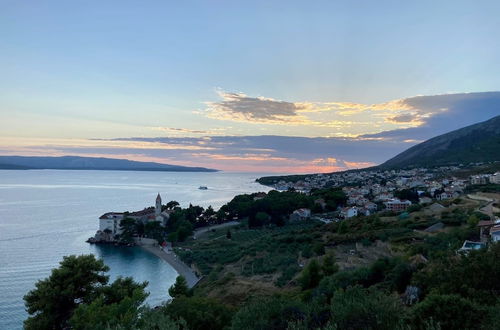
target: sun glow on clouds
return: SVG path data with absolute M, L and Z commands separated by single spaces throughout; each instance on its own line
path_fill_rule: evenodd
M 134 126 L 139 134 L 134 137 L 109 138 L 110 130 L 103 130 L 102 134 L 88 139 L 76 138 L 44 138 L 3 136 L 0 140 L 0 154 L 12 155 L 53 156 L 69 155 L 120 158 L 142 161 L 152 161 L 175 165 L 200 166 L 232 171 L 243 171 L 289 173 L 329 172 L 373 166 L 390 158 L 412 145 L 437 135 L 499 115 L 500 92 L 459 94 L 415 97 L 376 104 L 365 104 L 341 102 L 287 102 L 265 97 L 251 97 L 241 93 L 227 93 L 219 90 L 221 101 L 208 103 L 202 114 L 209 125 L 186 128 L 165 126 L 160 120 L 155 126 Z M 229 128 L 227 121 L 240 122 Z M 5 121 L 3 127 L 16 127 Z M 254 132 L 265 132 L 272 135 L 259 135 Z M 235 134 L 239 132 L 251 132 L 251 134 Z M 8 135 L 15 131 L 10 129 Z M 72 128 L 78 123 L 74 122 Z
M 221 100 L 217 102 L 206 102 L 206 108 L 203 114 L 209 118 L 218 120 L 269 125 L 310 127 L 312 131 L 316 128 L 327 128 L 344 132 L 348 136 L 375 133 L 385 130 L 392 129 L 415 127 L 421 126 L 429 118 L 440 111 L 435 109 L 431 111 L 424 109 L 420 109 L 403 99 L 377 104 L 364 104 L 349 102 L 289 102 L 261 96 L 252 97 L 242 93 L 234 93 L 218 90 L 217 92 Z M 339 136 L 338 132 L 332 134 Z

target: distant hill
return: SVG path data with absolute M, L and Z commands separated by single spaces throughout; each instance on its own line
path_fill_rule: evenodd
M 462 128 L 433 138 L 412 147 L 379 166 L 382 168 L 397 168 L 421 166 L 436 166 L 458 164 L 462 163 L 464 164 L 482 162 L 500 161 L 500 116 L 496 116 L 490 120 Z
M 52 169 L 75 170 L 113 170 L 136 171 L 163 171 L 186 172 L 214 172 L 218 170 L 199 167 L 191 167 L 163 164 L 151 162 L 142 162 L 119 159 L 84 157 L 71 156 L 55 157 L 36 157 L 14 156 L 0 156 L 0 169 Z

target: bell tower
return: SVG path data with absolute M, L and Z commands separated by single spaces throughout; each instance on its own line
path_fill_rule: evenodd
M 159 192 L 156 198 L 155 211 L 155 216 L 157 217 L 161 215 L 162 201 Z

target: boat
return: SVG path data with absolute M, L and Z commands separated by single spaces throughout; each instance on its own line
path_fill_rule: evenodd
M 207 190 L 209 188 L 206 186 L 201 186 L 197 189 L 203 190 Z

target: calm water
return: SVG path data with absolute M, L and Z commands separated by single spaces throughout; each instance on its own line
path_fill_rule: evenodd
M 0 329 L 22 329 L 22 322 L 27 315 L 24 309 L 23 295 L 33 288 L 36 281 L 49 275 L 52 268 L 56 267 L 64 255 L 91 253 L 102 259 L 110 268 L 111 280 L 120 275 L 133 277 L 139 281 L 149 281 L 150 295 L 147 302 L 153 306 L 169 298 L 167 292 L 177 275 L 174 269 L 158 258 L 140 249 L 89 245 L 84 241 L 94 234 L 98 226 L 98 216 L 109 211 L 134 211 L 153 205 L 156 195 L 159 191 L 165 204 L 170 200 L 176 200 L 184 207 L 190 203 L 218 208 L 237 194 L 269 190 L 253 181 L 262 174 L 223 173 L 124 172 L 120 171 L 69 171 L 47 170 L 14 171 L 0 170 Z M 201 185 L 209 186 L 207 190 L 196 189 Z

